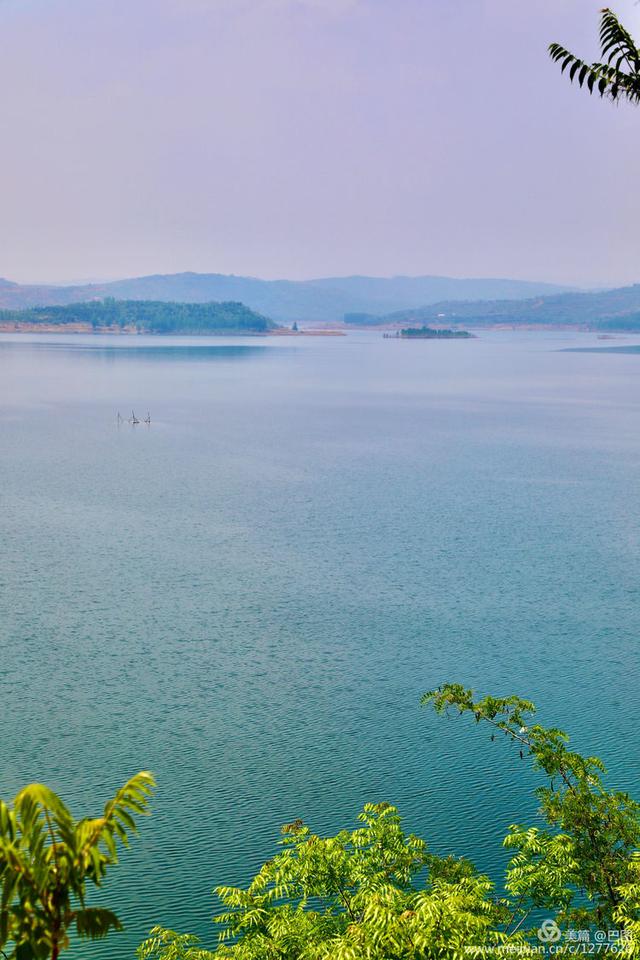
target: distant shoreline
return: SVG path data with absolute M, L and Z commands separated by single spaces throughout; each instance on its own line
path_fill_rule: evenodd
M 94 327 L 90 324 L 80 323 L 53 324 L 47 323 L 0 323 L 0 333 L 29 334 L 36 333 L 105 335 L 120 336 L 151 336 L 155 337 L 178 336 L 232 336 L 253 337 L 290 336 L 294 337 L 303 336 L 346 336 L 346 332 L 341 330 L 321 330 L 313 329 L 293 331 L 286 328 L 276 328 L 272 330 L 261 331 L 239 330 L 181 331 L 177 330 L 165 333 L 141 330 L 134 327 L 106 326 Z

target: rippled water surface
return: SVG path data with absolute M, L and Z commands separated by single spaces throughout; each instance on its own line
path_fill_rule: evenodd
M 153 922 L 196 932 L 213 946 L 214 885 L 245 882 L 274 849 L 280 825 L 300 816 L 321 832 L 351 824 L 364 801 L 390 800 L 435 849 L 468 854 L 494 875 L 505 860 L 499 843 L 509 822 L 534 816 L 530 778 L 509 749 L 461 721 L 434 718 L 417 706 L 421 692 L 450 678 L 496 693 L 516 692 L 540 702 L 542 717 L 571 729 L 580 747 L 605 756 L 616 782 L 638 793 L 640 477 L 640 356 L 637 351 L 564 352 L 566 348 L 598 346 L 590 335 L 500 333 L 460 342 L 400 342 L 366 334 L 335 338 L 232 340 L 5 336 L 0 338 L 1 748 L 0 793 L 8 797 L 27 781 L 44 780 L 65 794 L 77 814 L 97 812 L 101 799 L 139 768 L 153 769 L 160 783 L 153 814 L 104 893 L 120 903 L 128 931 L 82 955 L 127 959 Z M 152 415 L 151 427 L 115 423 L 131 409 Z

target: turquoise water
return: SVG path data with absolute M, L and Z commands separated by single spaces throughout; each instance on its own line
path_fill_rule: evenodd
M 529 776 L 512 751 L 461 721 L 438 719 L 418 708 L 419 694 L 447 678 L 490 692 L 521 694 L 540 702 L 542 717 L 573 730 L 579 747 L 605 756 L 616 783 L 637 792 L 640 604 L 640 359 L 637 353 L 564 352 L 566 348 L 598 346 L 590 335 L 501 333 L 469 341 L 405 343 L 363 333 L 344 338 L 235 340 L 1 336 L 0 340 L 0 603 L 2 759 L 0 793 L 8 797 L 27 781 L 44 780 L 65 794 L 77 815 L 97 812 L 100 800 L 137 769 L 151 768 L 160 782 L 153 816 L 107 886 L 105 897 L 119 901 L 128 931 L 82 954 L 125 960 L 154 922 L 193 931 L 213 945 L 214 885 L 245 882 L 273 851 L 280 825 L 299 816 L 321 832 L 351 824 L 364 801 L 389 800 L 436 850 L 465 853 L 496 876 L 505 857 L 499 845 L 507 824 L 534 815 Z M 116 426 L 116 410 L 127 414 L 152 414 L 152 427 Z

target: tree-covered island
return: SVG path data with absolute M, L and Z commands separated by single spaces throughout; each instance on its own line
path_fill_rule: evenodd
M 263 335 L 278 327 L 273 321 L 238 302 L 183 303 L 175 302 L 120 300 L 108 298 L 60 306 L 38 307 L 25 310 L 0 310 L 0 329 L 21 331 L 56 330 L 74 332 L 109 332 L 163 334 L 224 334 Z
M 388 333 L 384 335 L 387 338 L 414 339 L 465 339 L 474 338 L 475 335 L 465 330 L 441 329 L 431 327 L 424 325 L 419 327 L 401 329 L 393 333 Z

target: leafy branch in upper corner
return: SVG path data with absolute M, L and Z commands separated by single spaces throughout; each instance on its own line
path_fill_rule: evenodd
M 529 909 L 543 907 L 557 911 L 558 923 L 571 927 L 590 927 L 624 929 L 637 933 L 640 929 L 640 879 L 638 853 L 640 842 L 640 805 L 626 793 L 607 790 L 601 778 L 606 769 L 597 757 L 585 757 L 570 749 L 567 734 L 556 728 L 546 728 L 530 721 L 536 709 L 531 703 L 518 697 L 474 699 L 473 692 L 457 684 L 447 684 L 426 694 L 422 701 L 442 712 L 451 708 L 472 715 L 477 723 L 487 723 L 493 730 L 492 739 L 499 733 L 517 745 L 520 758 L 528 758 L 546 781 L 536 792 L 550 830 L 512 826 L 504 845 L 516 851 L 507 871 L 506 889 Z
M 602 10 L 600 33 L 601 62 L 588 63 L 577 57 L 560 44 L 552 43 L 549 47 L 549 52 L 553 61 L 561 64 L 562 73 L 569 68 L 569 77 L 571 81 L 577 80 L 581 88 L 585 85 L 591 94 L 596 90 L 602 97 L 606 96 L 615 101 L 625 99 L 634 104 L 640 103 L 640 52 L 631 35 L 611 10 L 606 8 Z
M 52 790 L 41 784 L 28 785 L 15 797 L 12 807 L 0 800 L 0 947 L 10 950 L 11 960 L 56 960 L 69 943 L 69 931 L 73 927 L 80 938 L 96 939 L 104 937 L 112 930 L 122 930 L 121 920 L 111 910 L 86 904 L 86 883 L 101 886 L 108 867 L 118 862 L 118 844 L 128 846 L 129 836 L 136 831 L 134 816 L 148 813 L 148 803 L 154 784 L 152 774 L 143 771 L 128 781 L 105 806 L 101 817 L 75 821 L 65 804 Z

